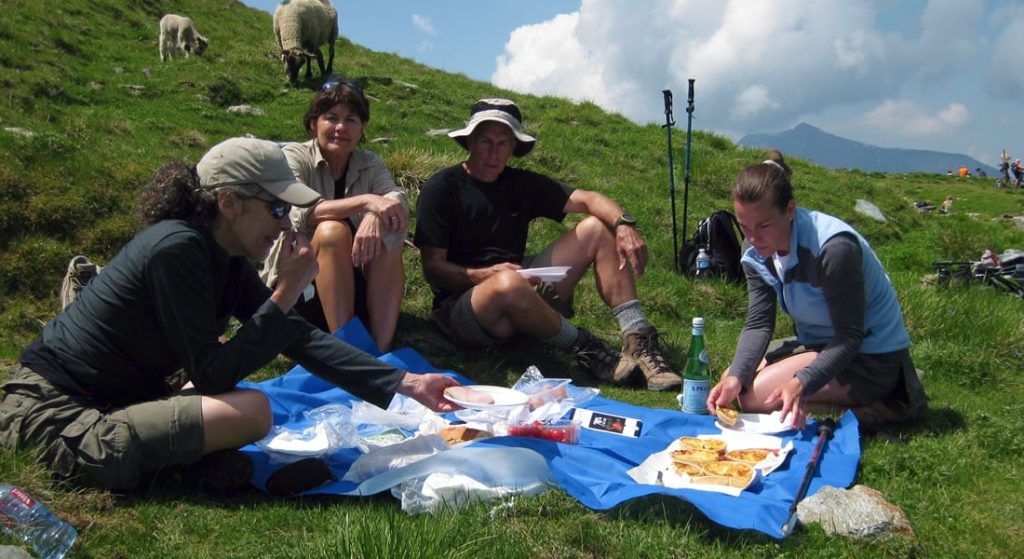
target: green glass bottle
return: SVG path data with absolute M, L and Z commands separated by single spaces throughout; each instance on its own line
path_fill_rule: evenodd
M 710 371 L 708 355 L 704 340 L 704 319 L 696 316 L 692 321 L 692 337 L 683 378 L 682 395 L 682 411 L 697 414 L 708 414 L 706 403 L 710 388 Z

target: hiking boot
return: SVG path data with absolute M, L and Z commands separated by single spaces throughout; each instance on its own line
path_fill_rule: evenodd
M 647 325 L 624 333 L 624 342 L 622 354 L 634 360 L 646 379 L 647 389 L 656 391 L 677 390 L 682 386 L 682 378 L 671 370 L 660 351 L 658 343 L 658 332 L 653 326 Z
M 253 463 L 247 454 L 235 449 L 226 449 L 213 452 L 204 456 L 194 466 L 193 471 L 199 486 L 208 493 L 216 495 L 231 495 L 248 486 L 252 477 L 254 469 Z
M 867 405 L 857 406 L 851 408 L 861 427 L 867 429 L 875 429 L 882 425 L 890 423 L 904 423 L 910 421 L 913 416 L 909 404 L 891 399 L 886 401 L 877 401 Z
M 554 284 L 548 281 L 543 281 L 535 287 L 535 290 L 550 307 L 567 319 L 571 319 L 574 315 L 574 311 L 571 296 L 568 300 L 564 299 L 558 294 Z
M 610 345 L 583 328 L 579 328 L 579 335 L 572 348 L 577 364 L 600 380 L 616 385 L 626 385 L 636 369 L 636 363 L 631 359 L 613 349 Z
M 85 287 L 100 271 L 101 267 L 93 263 L 85 256 L 79 255 L 72 258 L 69 263 L 66 274 L 62 282 L 60 290 L 60 297 L 62 306 L 62 310 L 66 308 L 74 301 Z

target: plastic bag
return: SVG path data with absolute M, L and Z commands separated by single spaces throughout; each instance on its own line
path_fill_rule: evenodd
M 342 480 L 359 483 L 376 476 L 414 463 L 443 451 L 448 450 L 448 446 L 440 436 L 431 435 L 412 438 L 396 444 L 371 449 L 356 460 L 345 474 Z
M 574 407 L 582 406 L 600 393 L 599 389 L 588 387 L 577 387 L 571 383 L 571 379 L 553 379 L 545 378 L 536 366 L 531 365 L 512 388 L 530 395 L 530 405 L 514 411 L 507 419 L 510 424 L 522 423 L 547 422 L 560 419 Z
M 359 441 L 359 436 L 356 428 L 352 421 L 352 410 L 341 404 L 336 403 L 323 406 L 304 412 L 304 417 L 310 424 L 306 427 L 301 429 L 279 426 L 274 426 L 265 438 L 254 444 L 269 456 L 271 463 L 288 463 L 309 457 L 325 457 L 343 448 L 356 447 Z
M 409 431 L 421 430 L 425 424 L 434 426 L 433 432 L 447 424 L 442 418 L 415 400 L 397 394 L 392 400 L 387 410 L 363 401 L 357 402 L 353 407 L 352 422 L 357 425 L 375 425 L 381 427 L 378 432 L 397 427 Z M 372 431 L 363 429 L 364 434 Z

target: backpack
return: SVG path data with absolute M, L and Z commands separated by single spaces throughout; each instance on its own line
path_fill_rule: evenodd
M 694 277 L 697 271 L 697 256 L 700 248 L 704 248 L 710 258 L 710 277 L 720 278 L 739 283 L 745 283 L 745 274 L 740 264 L 742 235 L 737 220 L 730 211 L 720 210 L 699 222 L 693 236 L 685 242 L 680 251 L 679 264 L 681 269 L 687 276 Z

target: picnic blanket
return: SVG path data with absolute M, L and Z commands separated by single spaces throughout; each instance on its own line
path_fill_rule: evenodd
M 643 431 L 639 439 L 583 429 L 578 445 L 566 445 L 538 439 L 515 437 L 494 437 L 440 454 L 458 453 L 439 461 L 442 468 L 475 476 L 488 476 L 491 468 L 501 468 L 501 476 L 535 476 L 537 471 L 530 457 L 541 455 L 550 470 L 550 481 L 589 508 L 603 511 L 631 499 L 658 494 L 669 495 L 690 502 L 711 520 L 726 527 L 755 530 L 776 538 L 784 537 L 783 529 L 814 448 L 817 427 L 813 421 L 802 431 L 782 434 L 783 444 L 791 440 L 795 449 L 779 468 L 737 497 L 713 492 L 639 484 L 626 473 L 680 436 L 720 433 L 713 417 L 686 414 L 676 410 L 647 408 L 597 396 L 583 406 L 589 409 L 643 420 Z M 297 366 L 284 375 L 261 383 L 242 383 L 246 387 L 263 391 L 271 402 L 275 425 L 286 426 L 303 422 L 303 412 L 331 403 L 353 403 L 356 397 Z M 834 434 L 821 455 L 819 465 L 809 487 L 807 497 L 826 486 L 845 488 L 853 484 L 860 456 L 858 423 L 849 411 L 839 421 Z M 364 327 L 356 319 L 338 331 L 335 335 L 391 364 L 412 372 L 439 372 L 448 374 L 465 384 L 473 384 L 472 380 L 452 371 L 439 371 L 413 349 L 403 348 L 381 356 Z M 432 465 L 427 463 L 396 476 L 368 480 L 360 485 L 347 481 L 334 481 L 305 493 L 312 494 L 364 495 L 387 490 L 405 477 L 427 473 Z M 252 482 L 264 489 L 267 478 L 283 464 L 273 464 L 256 445 L 241 449 L 252 457 L 256 467 Z M 337 479 L 341 480 L 361 452 L 347 447 L 326 458 Z M 489 452 L 504 458 L 500 460 L 485 459 Z

